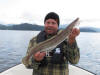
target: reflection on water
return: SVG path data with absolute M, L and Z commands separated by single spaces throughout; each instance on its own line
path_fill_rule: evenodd
M 36 36 L 39 31 L 35 31 L 35 34 L 34 31 L 3 31 L 5 30 L 2 31 L 1 29 L 0 34 L 0 72 L 4 71 L 4 70 L 8 69 L 8 68 L 20 63 L 23 56 L 25 55 L 29 41 L 33 36 Z
M 29 41 L 32 37 L 37 35 L 40 32 L 38 31 L 8 31 L 0 30 L 0 72 L 1 72 L 17 64 L 21 63 L 21 60 L 24 55 L 25 55 Z M 100 70 L 99 72 L 100 68 L 100 48 L 99 44 L 100 40 L 100 33 L 82 33 L 82 31 L 79 37 L 77 37 L 77 41 L 80 49 L 80 54 L 81 54 L 79 63 L 76 65 L 79 66 L 85 69 L 97 74 L 98 75 L 100 75 Z

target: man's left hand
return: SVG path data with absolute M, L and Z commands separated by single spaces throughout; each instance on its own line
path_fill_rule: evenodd
M 73 28 L 72 31 L 69 36 L 69 43 L 73 44 L 71 43 L 75 42 L 75 38 L 80 34 L 80 30 L 76 28 Z
M 71 34 L 70 32 L 69 38 L 74 38 L 80 34 L 80 30 L 76 28 L 73 28 Z

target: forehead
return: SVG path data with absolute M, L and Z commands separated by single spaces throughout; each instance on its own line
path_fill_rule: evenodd
M 47 19 L 46 22 L 58 22 L 54 19 Z

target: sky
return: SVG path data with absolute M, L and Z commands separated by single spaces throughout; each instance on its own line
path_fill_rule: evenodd
M 98 0 L 0 0 L 0 24 L 14 24 L 27 23 L 43 25 L 44 23 L 44 18 L 47 13 L 51 12 L 55 12 L 59 15 L 60 19 L 60 24 L 68 24 L 74 20 L 75 18 L 79 17 L 80 19 L 80 25 L 78 26 L 88 26 L 99 27 L 100 29 L 100 1 Z

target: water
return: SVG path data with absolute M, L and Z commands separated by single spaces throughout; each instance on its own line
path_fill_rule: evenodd
M 29 41 L 32 37 L 36 35 L 35 33 L 39 33 L 37 32 L 34 33 L 33 31 L 8 31 L 0 30 L 0 72 L 1 72 L 13 66 L 15 66 L 15 65 L 20 63 L 23 56 L 25 55 Z
M 22 58 L 25 54 L 27 50 L 28 44 L 30 39 L 35 36 L 40 32 L 38 31 L 15 31 L 5 30 L 7 31 L 3 30 L 0 30 L 0 72 L 1 72 L 8 69 L 9 68 L 18 64 L 22 62 L 21 61 Z M 85 33 L 81 32 L 79 36 L 77 38 L 77 42 L 80 49 L 80 60 L 78 64 L 76 65 L 80 67 L 81 67 L 98 75 L 100 75 L 100 43 L 99 45 L 100 41 L 100 33 Z

